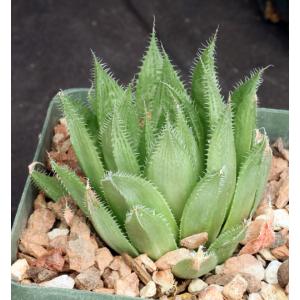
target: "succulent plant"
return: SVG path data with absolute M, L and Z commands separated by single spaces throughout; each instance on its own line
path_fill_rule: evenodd
M 156 260 L 169 251 L 177 249 L 182 239 L 197 233 L 208 232 L 208 240 L 205 250 L 201 247 L 173 266 L 172 270 L 175 275 L 182 278 L 194 278 L 204 274 L 232 255 L 245 231 L 245 222 L 255 210 L 261 199 L 266 182 L 272 156 L 266 134 L 256 129 L 257 90 L 262 80 L 263 69 L 256 70 L 230 93 L 228 103 L 223 100 L 217 78 L 215 63 L 215 52 L 216 34 L 212 37 L 204 48 L 197 54 L 192 71 L 191 88 L 188 92 L 163 48 L 159 46 L 153 29 L 148 47 L 136 79 L 126 87 L 121 86 L 93 53 L 93 83 L 85 104 L 61 92 L 59 94 L 62 110 L 67 122 L 72 144 L 81 168 L 87 179 L 87 184 L 71 169 L 52 160 L 51 165 L 55 175 L 49 176 L 36 169 L 31 170 L 31 178 L 54 202 L 69 194 L 91 222 L 101 238 L 118 253 L 127 253 L 134 256 L 144 252 Z

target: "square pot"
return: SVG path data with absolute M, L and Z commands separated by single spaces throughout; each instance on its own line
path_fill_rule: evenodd
M 98 299 L 110 300 L 117 299 L 133 299 L 129 297 L 101 294 L 87 291 L 40 287 L 33 285 L 22 285 L 12 280 L 11 287 L 12 300 L 38 300 L 42 299 L 49 300 L 56 300 L 61 299 L 66 300 L 77 299 L 91 300 Z M 37 189 L 33 186 L 29 177 L 28 177 L 25 185 L 12 228 L 11 243 L 11 260 L 15 262 L 18 249 L 18 242 L 21 234 L 26 225 L 29 216 L 33 208 L 33 201 L 36 197 L 37 193 Z M 288 146 L 289 126 L 288 122 L 289 114 L 287 110 L 280 110 L 274 109 L 258 108 L 258 128 L 264 128 L 272 142 L 278 137 L 282 137 L 285 145 Z M 54 126 L 62 115 L 59 109 L 58 100 L 58 96 L 55 96 L 49 106 L 43 128 L 39 138 L 37 149 L 34 156 L 33 161 L 45 161 L 45 151 L 50 149 Z M 88 89 L 82 88 L 70 89 L 64 91 L 65 94 L 69 94 L 82 101 L 86 101 Z

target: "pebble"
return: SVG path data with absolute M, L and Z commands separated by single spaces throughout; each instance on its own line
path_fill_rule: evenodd
M 120 278 L 122 278 L 128 276 L 131 272 L 131 268 L 125 263 L 124 259 L 120 256 L 115 256 L 112 262 L 109 267 L 109 268 L 113 270 L 118 271 Z
M 252 240 L 257 238 L 259 235 L 262 227 L 266 221 L 258 218 L 250 222 L 250 223 L 247 228 L 244 240 L 241 241 L 241 244 L 245 245 L 248 242 Z
M 20 283 L 24 285 L 29 285 L 33 284 L 31 280 L 27 279 L 23 279 Z
M 29 265 L 30 266 L 34 266 L 35 262 L 36 262 L 36 258 L 33 257 L 29 255 L 27 255 L 21 252 L 18 252 L 17 257 L 19 259 L 26 259 L 26 260 Z
M 38 283 L 51 280 L 52 279 L 58 276 L 58 272 L 41 267 L 30 267 L 30 268 L 27 272 L 28 277 L 32 279 L 34 282 Z
M 232 273 L 228 274 L 223 274 L 213 275 L 209 277 L 206 279 L 206 283 L 210 285 L 212 284 L 216 284 L 222 286 L 224 286 L 230 282 L 237 274 L 237 273 Z M 240 275 L 248 282 L 247 290 L 249 293 L 258 292 L 261 288 L 261 281 L 252 275 L 247 273 L 238 273 Z
M 167 298 L 169 297 L 166 298 L 162 297 L 161 296 L 160 300 L 169 300 L 167 299 L 172 298 L 175 300 L 195 300 L 196 296 L 195 296 L 191 294 L 186 292 L 187 293 L 177 294 L 174 298 L 172 297 Z
M 279 285 L 283 288 L 287 286 L 289 282 L 289 260 L 287 260 L 281 264 L 278 270 L 277 277 L 278 277 L 278 281 Z
M 222 274 L 224 271 L 224 264 L 220 264 L 222 265 L 217 265 L 215 268 L 215 273 L 218 274 Z
M 135 258 L 135 261 L 140 265 L 144 266 L 147 271 L 151 273 L 152 273 L 157 270 L 157 266 L 156 265 L 147 255 L 148 254 L 142 254 Z
M 284 209 L 275 209 L 274 212 L 274 216 L 273 225 L 276 231 L 277 230 L 283 228 L 289 229 L 289 216 L 288 212 Z
M 72 218 L 70 232 L 70 237 L 71 239 L 75 238 L 79 238 L 80 237 L 89 240 L 90 236 L 90 229 L 88 225 L 83 221 L 83 219 L 76 215 Z
M 200 246 L 205 244 L 208 240 L 208 234 L 207 232 L 203 232 L 201 233 L 195 234 L 187 237 L 183 239 L 180 241 L 180 245 L 185 248 L 192 250 L 194 249 L 198 249 Z
M 43 246 L 33 243 L 22 240 L 21 241 L 19 245 L 19 248 L 21 252 L 28 254 L 36 258 L 43 257 L 41 256 L 47 255 L 48 252 Z
M 95 267 L 93 266 L 89 268 L 81 273 L 77 275 L 75 279 L 76 287 L 83 290 L 92 290 L 103 287 L 103 282 L 101 279 L 101 274 L 99 270 Z
M 283 245 L 287 242 L 287 236 L 285 235 L 281 232 L 275 232 L 275 239 L 273 243 L 270 247 L 272 249 L 279 247 Z M 284 230 L 286 230 L 285 228 Z
M 272 261 L 277 259 L 274 257 L 269 249 L 265 248 L 265 249 L 260 250 L 259 253 L 262 258 L 267 261 Z
M 145 298 L 151 298 L 155 296 L 156 292 L 156 285 L 154 281 L 149 281 L 140 291 L 140 297 Z
M 163 293 L 168 291 L 173 287 L 174 283 L 174 277 L 170 269 L 166 270 L 158 271 L 156 271 L 153 273 L 152 278 L 154 282 L 160 286 Z
M 38 245 L 47 247 L 49 244 L 49 239 L 47 233 L 42 231 L 37 231 L 37 229 L 31 228 L 26 228 L 22 233 L 21 238 L 21 242 L 24 246 L 27 243 L 32 243 Z
M 47 232 L 51 229 L 54 224 L 55 220 L 55 216 L 53 212 L 46 208 L 38 208 L 31 214 L 28 220 L 28 228 L 35 230 L 38 232 Z
M 70 240 L 68 243 L 67 250 L 67 254 L 69 258 L 70 269 L 80 272 L 94 265 L 95 260 L 95 256 L 96 246 L 90 239 L 87 239 L 80 237 L 78 239 L 74 240 Z
M 221 292 L 223 292 L 224 287 L 216 284 L 214 284 L 210 285 L 210 286 L 216 289 Z
M 197 293 L 199 292 L 208 286 L 208 284 L 202 280 L 200 279 L 193 279 L 189 285 L 188 288 L 188 292 L 193 293 Z
M 257 260 L 261 262 L 264 268 L 266 267 L 267 263 L 263 258 L 261 255 L 257 254 L 255 256 Z
M 257 219 L 253 222 L 252 222 L 248 228 L 245 241 L 245 246 L 240 250 L 239 254 L 254 254 L 267 247 L 268 247 L 273 244 L 275 239 L 275 235 L 272 226 L 272 220 L 267 220 Z
M 259 280 L 262 280 L 264 277 L 264 269 L 261 262 L 257 260 L 254 256 L 248 254 L 244 254 L 236 257 L 232 257 L 226 260 L 224 264 L 224 273 L 226 274 L 243 272 L 241 273 L 247 273 L 252 275 Z
M 41 282 L 48 281 L 56 277 L 59 274 L 55 271 L 46 269 L 44 269 L 40 271 L 37 276 L 38 281 Z
M 262 295 L 263 300 L 288 300 L 288 298 L 283 289 L 278 285 L 266 284 L 268 283 L 262 282 L 262 289 L 260 293 L 261 297 Z
M 240 275 L 238 274 L 227 284 L 224 287 L 223 294 L 226 298 L 228 300 L 240 300 L 243 296 L 247 289 L 248 284 L 246 280 Z
M 17 259 L 19 260 L 15 261 L 11 267 L 11 279 L 15 281 L 20 281 L 26 278 L 28 269 L 29 269 L 29 266 L 26 260 L 27 259 Z
M 208 287 L 201 291 L 198 296 L 198 300 L 223 300 L 224 298 L 221 291 L 217 288 L 214 286 L 208 286 Z
M 104 272 L 102 277 L 103 277 L 105 285 L 107 288 L 112 289 L 115 287 L 115 283 L 120 277 L 120 276 L 118 272 L 119 271 L 115 271 L 108 269 L 107 268 Z
M 109 249 L 107 247 L 104 247 L 97 249 L 95 254 L 95 258 L 98 269 L 103 273 L 106 268 L 110 265 L 114 258 L 111 253 Z
M 155 263 L 158 269 L 162 270 L 166 270 L 171 268 L 171 267 L 175 265 L 180 261 L 186 258 L 189 258 L 190 256 L 190 252 L 188 249 L 184 248 L 181 248 L 168 252 L 159 258 Z
M 66 254 L 68 242 L 68 236 L 59 236 L 51 240 L 49 244 L 51 248 L 55 249 L 59 249 L 64 254 Z
M 135 297 L 139 296 L 139 280 L 136 274 L 134 273 L 132 273 L 126 277 L 116 280 L 115 285 L 115 292 L 117 295 L 121 295 L 126 296 Z
M 65 263 L 65 259 L 62 254 L 61 250 L 57 249 L 52 249 L 47 252 L 47 254 L 37 259 L 35 263 L 35 266 L 39 267 L 43 267 L 54 271 L 62 271 Z
M 284 261 L 282 260 L 286 260 L 289 256 L 289 248 L 285 245 L 281 245 L 283 246 L 280 246 L 271 250 L 272 255 L 279 260 Z
M 288 174 L 287 177 L 280 180 L 281 185 L 279 190 L 278 192 L 278 196 L 275 203 L 275 206 L 280 209 L 285 207 L 289 201 L 289 185 Z
M 272 260 L 274 261 L 271 261 L 265 270 L 265 281 L 270 284 L 276 284 L 278 283 L 277 274 L 279 268 L 281 264 L 282 263 L 276 260 Z
M 52 240 L 56 238 L 57 237 L 63 236 L 67 236 L 69 232 L 69 230 L 67 229 L 62 229 L 56 228 L 52 230 L 47 234 L 50 240 Z
M 288 162 L 282 158 L 280 157 L 273 156 L 272 160 L 272 164 L 268 180 L 270 181 L 273 180 L 278 180 L 280 176 L 281 173 L 288 168 Z
M 48 281 L 41 283 L 40 282 L 40 286 L 48 287 L 59 288 L 73 289 L 75 282 L 73 278 L 67 275 L 61 275 L 49 281 Z
M 45 195 L 43 193 L 39 193 L 37 197 L 34 201 L 34 210 L 41 208 L 47 208 L 47 204 L 45 200 Z
M 250 295 L 249 293 L 248 300 L 263 300 L 259 293 L 251 293 Z
M 57 143 L 58 145 L 61 141 L 62 143 L 65 138 L 64 134 L 60 133 L 57 133 L 53 136 L 52 141 L 53 143 L 57 145 Z

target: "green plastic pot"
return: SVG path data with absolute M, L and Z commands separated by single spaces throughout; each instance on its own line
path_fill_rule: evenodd
M 65 300 L 78 299 L 90 300 L 95 299 L 102 299 L 106 300 L 119 299 L 133 299 L 129 297 L 102 294 L 85 291 L 54 288 L 48 288 L 31 285 L 22 285 L 13 281 L 12 280 L 11 285 L 12 300 L 56 300 L 61 299 Z M 32 211 L 33 201 L 37 194 L 37 190 L 32 184 L 28 176 L 14 221 L 12 230 L 11 249 L 11 258 L 12 262 L 16 260 L 18 245 L 18 241 L 22 232 L 26 225 L 28 217 Z M 288 137 L 289 133 L 288 120 L 289 115 L 287 110 L 281 110 L 262 108 L 258 108 L 258 128 L 264 128 L 272 141 L 278 137 L 282 137 L 286 146 L 288 146 Z M 36 161 L 44 161 L 46 150 L 50 150 L 51 141 L 53 133 L 53 127 L 61 116 L 61 113 L 58 106 L 58 97 L 55 95 L 49 106 L 46 117 L 33 160 Z M 86 101 L 88 89 L 79 88 L 81 89 L 69 89 L 63 92 L 72 95 L 77 99 Z

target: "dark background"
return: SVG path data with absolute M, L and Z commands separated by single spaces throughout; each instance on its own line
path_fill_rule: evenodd
M 258 94 L 261 106 L 288 109 L 288 23 L 273 24 L 265 20 L 255 0 L 159 0 L 155 1 L 137 0 L 13 0 L 12 5 L 12 220 L 15 214 L 27 174 L 27 165 L 31 162 L 49 102 L 58 90 L 75 87 L 86 87 L 90 85 L 91 49 L 108 64 L 115 75 L 123 83 L 128 83 L 138 68 L 151 30 L 154 14 L 156 21 L 156 29 L 165 49 L 182 72 L 183 78 L 188 82 L 190 66 L 197 50 L 211 36 L 219 24 L 219 36 L 217 46 L 217 57 L 221 86 L 226 96 L 233 84 L 246 75 L 255 67 L 274 65 L 264 74 L 265 81 Z

